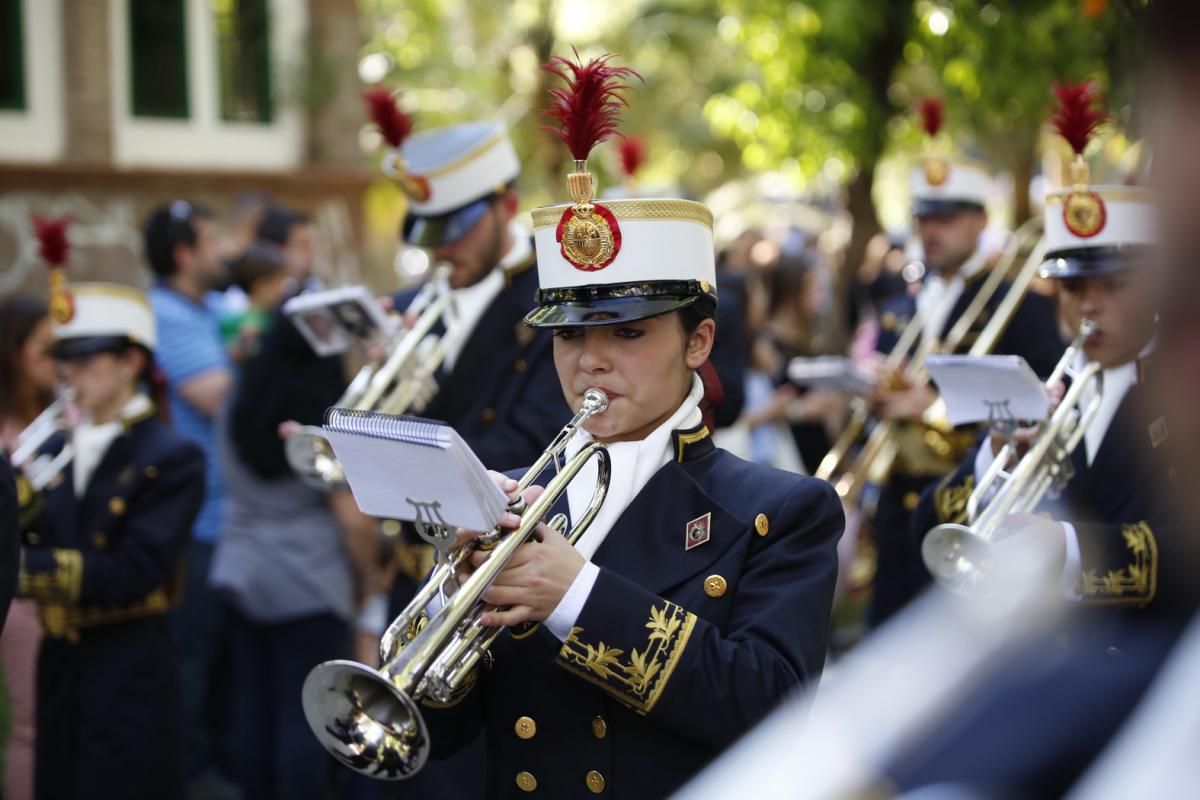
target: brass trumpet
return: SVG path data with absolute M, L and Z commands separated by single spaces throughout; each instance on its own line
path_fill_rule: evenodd
M 593 457 L 598 459 L 597 482 L 588 508 L 567 535 L 573 545 L 592 523 L 607 494 L 611 462 L 605 445 L 592 442 L 561 467 L 541 496 L 526 508 L 519 495 L 553 462 L 557 463 L 572 436 L 589 418 L 606 410 L 608 398 L 596 388 L 586 391 L 581 408 L 519 482 L 512 510 L 522 514 L 521 526 L 509 532 L 499 528 L 456 548 L 435 568 L 420 591 L 391 624 L 381 640 L 381 667 L 377 670 L 349 660 L 324 662 L 309 673 L 302 691 L 303 708 L 311 728 L 326 749 L 343 764 L 372 777 L 397 781 L 411 776 L 422 768 L 430 751 L 429 735 L 418 705 L 422 700 L 445 704 L 469 687 L 473 670 L 503 629 L 483 627 L 478 620 L 489 607 L 481 597 L 521 546 L 531 539 L 535 529 L 585 464 Z M 459 585 L 454 575 L 477 548 L 491 552 L 488 559 Z M 458 587 L 425 622 L 428 607 L 448 583 Z M 556 515 L 550 526 L 562 533 L 565 528 L 565 515 Z M 453 531 L 440 528 L 438 535 L 452 540 Z
M 1061 491 L 1072 476 L 1071 454 L 1083 439 L 1100 406 L 1102 394 L 1102 377 L 1100 365 L 1093 360 L 1077 371 L 1072 365 L 1085 341 L 1095 330 L 1094 321 L 1084 320 L 1075 338 L 1064 353 L 1046 384 L 1049 389 L 1065 376 L 1072 378 L 1071 386 L 1029 450 L 1009 473 L 1006 468 L 1016 449 L 1011 442 L 1004 445 L 969 497 L 967 503 L 967 524 L 948 523 L 933 527 L 922 541 L 922 556 L 925 564 L 938 582 L 956 591 L 968 591 L 987 575 L 992 543 L 1005 517 L 1012 513 L 1026 513 L 1035 509 L 1048 492 Z M 1084 408 L 1079 407 L 1084 391 L 1093 384 L 1097 390 Z M 986 501 L 988 506 L 980 513 L 980 507 Z
M 37 453 L 56 433 L 69 431 L 71 427 L 67 414 L 75 395 L 74 390 L 68 387 L 61 391 L 55 401 L 45 409 L 17 436 L 16 446 L 9 456 L 11 463 L 20 470 L 33 490 L 40 491 L 52 482 L 73 459 L 73 448 L 69 440 L 55 456 Z
M 441 268 L 425 283 L 408 310 L 419 315 L 415 322 L 395 339 L 387 358 L 380 364 L 367 364 L 362 367 L 335 405 L 339 407 L 396 414 L 422 409 L 432 394 L 431 383 L 445 356 L 443 338 L 431 332 L 435 324 L 446 316 L 453 299 L 448 284 L 449 268 Z M 304 483 L 317 489 L 331 489 L 345 485 L 345 475 L 320 427 L 309 424 L 289 437 L 285 445 L 286 458 L 293 470 Z

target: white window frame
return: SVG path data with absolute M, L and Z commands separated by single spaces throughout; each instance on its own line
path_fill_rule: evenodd
M 113 34 L 112 62 L 113 142 L 114 163 L 120 167 L 224 169 L 282 171 L 302 166 L 305 149 L 304 120 L 299 110 L 276 98 L 270 123 L 228 121 L 221 118 L 218 76 L 218 59 L 215 21 L 209 0 L 185 0 L 186 51 L 190 117 L 183 119 L 134 117 L 130 107 L 131 76 L 130 72 L 128 0 L 109 0 L 111 30 Z M 274 87 L 299 60 L 299 51 L 308 33 L 308 12 L 305 0 L 270 0 L 271 69 Z
M 49 163 L 61 159 L 65 145 L 62 0 L 23 0 L 21 9 L 25 90 L 25 109 L 0 109 L 0 162 Z

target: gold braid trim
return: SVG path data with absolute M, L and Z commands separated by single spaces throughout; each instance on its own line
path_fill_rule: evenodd
M 1137 523 L 1122 525 L 1122 533 L 1126 547 L 1132 557 L 1132 561 L 1122 569 L 1110 570 L 1103 576 L 1098 576 L 1093 568 L 1082 575 L 1079 590 L 1084 602 L 1091 605 L 1145 605 L 1152 601 L 1156 593 L 1157 585 L 1158 551 L 1156 539 L 1148 523 L 1142 521 Z
M 26 571 L 23 564 L 19 576 L 19 584 L 18 593 L 22 596 L 31 597 L 42 601 L 74 604 L 79 599 L 83 569 L 82 551 L 70 549 L 55 549 L 51 551 L 55 564 L 52 569 L 33 573 Z
M 975 479 L 973 474 L 968 474 L 961 485 L 953 485 L 949 482 L 953 475 L 947 477 L 936 489 L 934 497 L 937 516 L 940 523 L 959 524 L 965 524 L 967 520 L 967 502 L 974 489 Z
M 48 636 L 77 641 L 81 629 L 117 623 L 166 613 L 171 607 L 170 594 L 165 586 L 160 586 L 140 600 L 125 605 L 75 606 L 69 604 L 44 602 L 38 608 L 43 627 Z
M 675 221 L 694 222 L 710 229 L 713 227 L 713 214 L 705 205 L 694 201 L 669 199 L 635 199 L 603 200 L 597 201 L 619 221 Z M 563 214 L 573 204 L 560 204 L 535 208 L 531 213 L 535 230 L 556 228 Z
M 612 692 L 623 702 L 641 714 L 649 713 L 660 698 L 688 642 L 697 618 L 676 604 L 665 601 L 662 608 L 650 607 L 650 616 L 645 626 L 650 631 L 643 650 L 631 649 L 628 661 L 622 659 L 624 651 L 601 642 L 592 645 L 582 641 L 583 627 L 573 627 L 559 652 L 559 658 L 566 668 L 588 681 Z

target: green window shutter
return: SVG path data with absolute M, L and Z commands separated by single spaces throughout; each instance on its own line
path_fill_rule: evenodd
M 186 35 L 186 0 L 128 0 L 129 39 L 130 47 L 131 111 L 135 117 L 188 118 L 190 111 L 188 93 Z
M 0 0 L 0 109 L 9 110 L 26 110 L 26 93 L 25 80 L 22 0 Z
M 218 72 L 220 108 L 221 118 L 227 121 L 269 123 L 273 117 L 273 108 L 270 39 L 270 17 L 268 0 L 211 0 L 217 34 Z

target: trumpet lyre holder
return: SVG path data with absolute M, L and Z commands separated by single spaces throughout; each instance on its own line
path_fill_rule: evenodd
M 303 686 L 302 703 L 311 728 L 327 751 L 348 767 L 382 780 L 401 780 L 419 771 L 425 763 L 429 752 L 429 737 L 422 715 L 413 701 L 374 670 L 352 661 L 336 660 L 320 664 L 309 673 Z

